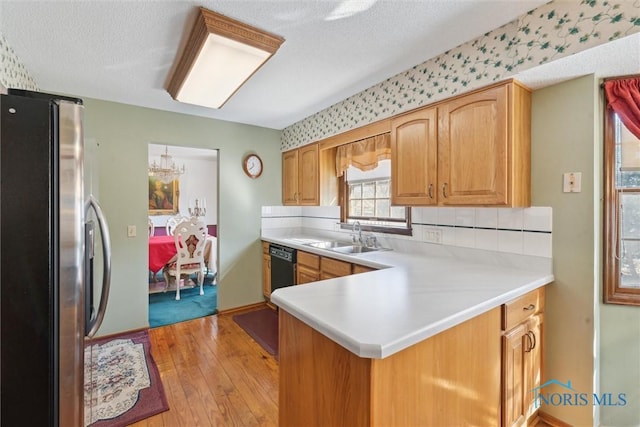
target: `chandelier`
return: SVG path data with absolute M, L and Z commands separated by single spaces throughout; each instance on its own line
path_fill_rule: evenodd
M 150 177 L 154 177 L 158 180 L 166 184 L 170 183 L 176 179 L 182 174 L 185 173 L 185 168 L 183 164 L 181 168 L 177 167 L 168 153 L 168 147 L 165 145 L 165 154 L 161 154 L 160 165 L 155 160 L 148 166 L 148 174 Z

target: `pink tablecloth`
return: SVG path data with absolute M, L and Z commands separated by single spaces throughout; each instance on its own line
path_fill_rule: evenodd
M 155 273 L 161 270 L 165 264 L 167 264 L 177 253 L 173 236 L 151 236 L 149 239 L 149 270 Z
M 149 239 L 149 270 L 155 273 L 159 272 L 164 266 L 171 261 L 177 253 L 173 236 L 151 236 Z M 216 237 L 212 236 L 207 236 L 207 240 L 204 253 L 205 262 L 210 272 L 216 272 L 216 249 L 217 251 Z

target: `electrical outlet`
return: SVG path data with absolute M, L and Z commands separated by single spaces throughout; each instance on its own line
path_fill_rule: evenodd
M 136 237 L 137 232 L 136 227 L 135 225 L 128 225 L 127 230 L 127 236 L 130 237 Z
M 425 229 L 423 233 L 423 239 L 425 242 L 430 243 L 442 244 L 442 230 L 438 229 Z

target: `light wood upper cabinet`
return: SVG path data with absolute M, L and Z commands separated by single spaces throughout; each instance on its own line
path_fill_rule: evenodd
M 437 108 L 425 108 L 396 118 L 391 121 L 391 128 L 392 172 L 391 176 L 392 190 L 392 204 L 404 206 L 436 204 L 437 166 Z
M 282 156 L 282 167 L 283 171 L 282 178 L 282 189 L 283 205 L 297 205 L 298 181 L 298 150 L 291 150 L 293 151 L 284 152 Z
M 282 165 L 283 169 L 282 181 L 283 201 L 283 205 L 319 205 L 319 153 L 317 144 L 313 144 L 283 153 Z
M 530 91 L 514 81 L 508 81 L 396 117 L 392 121 L 392 203 L 396 205 L 485 206 L 500 206 L 521 207 L 530 206 Z
M 444 103 L 438 108 L 439 122 L 439 137 L 438 142 L 440 198 L 440 205 L 451 205 L 526 206 L 530 204 L 529 178 L 530 174 L 530 94 L 528 90 L 514 83 L 510 83 L 463 96 Z
M 298 177 L 299 205 L 319 205 L 319 153 L 317 144 L 312 144 L 298 149 L 299 164 L 298 171 Z

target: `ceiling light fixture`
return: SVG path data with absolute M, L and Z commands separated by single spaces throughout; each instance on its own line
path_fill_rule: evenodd
M 277 50 L 284 41 L 282 37 L 268 33 L 204 8 L 200 8 L 200 12 L 174 73 L 169 82 L 167 90 L 176 101 L 214 108 L 220 108 Z
M 159 165 L 155 160 L 148 166 L 148 174 L 150 177 L 154 177 L 158 180 L 166 184 L 170 183 L 176 179 L 185 172 L 185 167 L 183 164 L 181 168 L 176 166 L 168 152 L 168 147 L 165 145 L 165 154 L 162 153 Z

